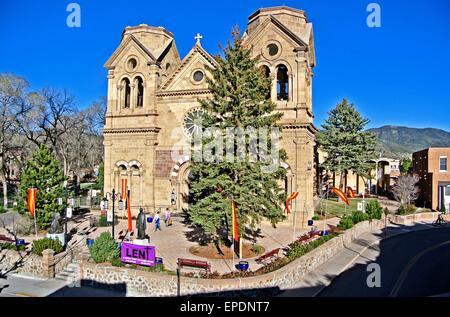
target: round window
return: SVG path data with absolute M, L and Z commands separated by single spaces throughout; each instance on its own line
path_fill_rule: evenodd
M 131 70 L 135 69 L 137 65 L 137 60 L 135 58 L 131 58 L 131 60 L 130 58 L 127 64 L 128 68 Z
M 270 56 L 274 56 L 278 53 L 279 49 L 277 45 L 272 43 L 267 46 L 268 53 Z
M 186 136 L 190 137 L 193 133 L 197 133 L 197 134 L 201 132 L 202 128 L 201 124 L 196 120 L 201 118 L 203 114 L 203 110 L 201 109 L 193 109 L 187 113 L 184 119 L 184 131 L 186 135 Z
M 204 75 L 202 71 L 196 71 L 193 76 L 194 80 L 197 82 L 201 82 L 203 79 Z

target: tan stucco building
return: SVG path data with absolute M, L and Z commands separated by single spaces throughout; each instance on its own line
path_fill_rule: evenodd
M 141 206 L 147 211 L 169 207 L 174 211 L 180 212 L 188 207 L 183 198 L 188 194 L 188 182 L 190 161 L 189 149 L 191 132 L 196 128 L 193 122 L 200 107 L 198 99 L 211 96 L 205 78 L 211 76 L 206 67 L 217 67 L 215 60 L 201 45 L 201 36 L 197 35 L 193 48 L 182 60 L 178 53 L 173 34 L 162 27 L 154 27 L 142 24 L 138 26 L 125 28 L 120 45 L 104 66 L 108 69 L 108 105 L 104 130 L 105 160 L 104 190 L 109 193 L 113 188 L 120 191 L 122 179 L 127 179 L 128 188 L 131 192 L 131 205 L 134 214 Z M 313 124 L 312 97 L 312 69 L 316 65 L 312 24 L 308 22 L 304 11 L 282 6 L 261 9 L 250 15 L 246 30 L 243 35 L 244 44 L 252 50 L 253 56 L 260 55 L 260 65 L 273 80 L 271 98 L 285 115 L 281 122 L 284 126 L 281 145 L 287 152 L 289 159 L 281 164 L 287 169 L 286 189 L 288 193 L 300 191 L 297 203 L 296 219 L 303 224 L 313 215 L 314 140 L 317 130 Z

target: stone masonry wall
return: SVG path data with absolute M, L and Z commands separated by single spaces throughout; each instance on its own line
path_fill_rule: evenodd
M 384 221 L 378 220 L 359 223 L 344 233 L 332 239 L 305 255 L 274 272 L 254 277 L 229 279 L 205 279 L 180 277 L 180 295 L 204 294 L 220 292 L 241 293 L 251 296 L 272 295 L 280 290 L 288 287 L 328 260 L 363 233 L 380 229 L 384 227 Z M 146 272 L 132 269 L 107 266 L 100 264 L 92 264 L 85 261 L 79 261 L 80 269 L 79 279 L 83 281 L 83 285 L 107 287 L 126 291 L 127 295 L 177 296 L 177 276 Z

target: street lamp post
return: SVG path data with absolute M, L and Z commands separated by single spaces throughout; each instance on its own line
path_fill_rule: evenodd
M 64 182 L 65 192 L 65 239 L 67 239 L 67 195 L 68 197 L 67 188 L 67 181 Z
M 112 188 L 112 193 L 106 192 L 104 197 L 103 200 L 105 204 L 105 208 L 107 211 L 108 207 L 108 195 L 111 197 L 112 201 L 112 234 L 113 240 L 115 237 L 115 213 L 115 200 L 121 195 L 120 192 L 116 193 L 114 188 L 113 190 Z M 120 201 L 119 203 L 119 210 L 120 208 Z

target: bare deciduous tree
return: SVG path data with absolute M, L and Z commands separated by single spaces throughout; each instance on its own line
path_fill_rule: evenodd
M 403 204 L 409 204 L 417 198 L 419 193 L 419 188 L 416 184 L 419 182 L 419 178 L 417 175 L 407 174 L 405 175 L 399 176 L 395 184 L 392 188 L 392 192 L 395 198 Z

